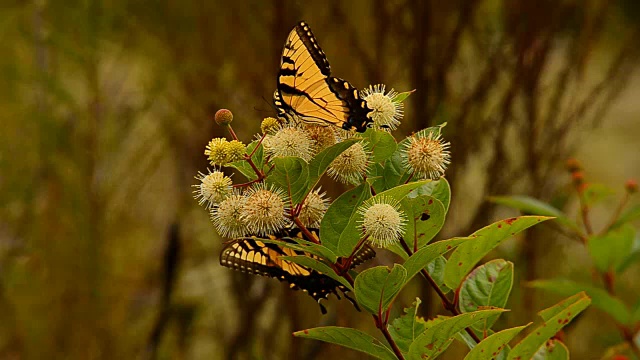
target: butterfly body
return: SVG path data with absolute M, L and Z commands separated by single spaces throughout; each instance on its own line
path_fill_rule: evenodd
M 358 90 L 345 80 L 331 76 L 331 69 L 325 54 L 318 44 L 308 25 L 301 21 L 290 33 L 284 45 L 278 76 L 277 89 L 274 94 L 274 102 L 279 116 L 289 120 L 328 126 L 335 126 L 348 130 L 354 129 L 359 132 L 364 132 L 373 121 L 368 117 L 370 110 L 365 101 L 359 97 Z

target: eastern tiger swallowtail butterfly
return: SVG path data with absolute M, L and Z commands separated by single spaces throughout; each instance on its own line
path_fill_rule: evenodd
M 309 253 L 280 246 L 276 244 L 262 242 L 258 237 L 246 237 L 232 240 L 226 243 L 220 255 L 220 265 L 239 271 L 276 278 L 281 281 L 289 282 L 291 288 L 295 290 L 302 290 L 306 292 L 317 301 L 323 314 L 327 313 L 320 301 L 327 298 L 331 292 L 340 298 L 337 289 L 358 308 L 357 304 L 347 295 L 348 289 L 337 281 L 326 275 L 317 271 L 279 258 L 283 256 L 291 256 L 302 255 L 318 259 Z M 352 268 L 374 257 L 376 252 L 366 244 L 354 257 L 351 267 Z M 270 240 L 280 240 L 295 243 L 290 237 L 302 237 L 300 230 L 292 230 L 288 232 L 286 231 L 276 236 L 270 236 Z M 314 229 L 309 230 L 313 232 L 318 232 Z
M 277 89 L 274 94 L 274 102 L 279 117 L 295 121 L 299 118 L 302 122 L 323 125 L 332 125 L 348 130 L 354 128 L 359 132 L 364 132 L 372 121 L 367 114 L 372 110 L 367 107 L 366 101 L 360 98 L 358 90 L 345 80 L 331 76 L 331 69 L 325 54 L 319 45 L 309 27 L 305 22 L 299 22 L 290 33 L 287 39 L 283 50 L 277 84 Z

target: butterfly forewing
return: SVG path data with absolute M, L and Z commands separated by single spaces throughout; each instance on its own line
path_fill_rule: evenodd
M 274 96 L 274 103 L 280 116 L 290 119 L 300 118 L 303 122 L 325 125 L 332 125 L 348 129 L 355 127 L 357 131 L 363 132 L 371 121 L 367 115 L 371 110 L 366 106 L 366 102 L 360 98 L 357 90 L 351 84 L 344 80 L 330 76 L 331 72 L 329 63 L 308 25 L 301 21 L 290 33 L 284 46 L 278 78 L 277 90 Z

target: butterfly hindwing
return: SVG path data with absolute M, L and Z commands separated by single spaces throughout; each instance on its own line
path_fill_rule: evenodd
M 309 27 L 306 23 L 300 22 L 289 34 L 283 50 L 274 102 L 280 117 L 300 119 L 304 122 L 322 125 L 334 125 L 348 130 L 355 127 L 356 131 L 363 132 L 372 121 L 368 116 L 370 110 L 355 88 L 348 82 L 339 78 L 331 77 L 331 69 L 325 54 L 320 47 Z
M 323 314 L 327 311 L 319 301 L 327 298 L 331 292 L 339 298 L 338 289 L 355 304 L 346 294 L 348 290 L 340 283 L 328 276 L 317 271 L 282 259 L 281 256 L 292 256 L 301 255 L 316 258 L 315 256 L 305 252 L 288 248 L 271 243 L 266 243 L 255 237 L 247 237 L 233 240 L 225 244 L 220 256 L 220 264 L 235 270 L 248 273 L 276 278 L 281 281 L 289 283 L 290 287 L 295 290 L 302 290 L 306 292 L 319 303 Z M 366 245 L 355 256 L 352 265 L 354 267 L 371 258 L 375 257 L 375 251 Z M 295 243 L 288 235 L 301 236 L 299 232 L 292 234 L 280 234 L 270 238 L 288 242 Z

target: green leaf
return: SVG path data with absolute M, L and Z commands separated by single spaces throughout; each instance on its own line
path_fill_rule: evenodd
M 586 308 L 591 302 L 590 298 L 584 293 L 579 293 L 551 307 L 540 312 L 540 316 L 546 321 L 542 324 L 532 331 L 512 349 L 509 355 L 509 360 L 524 359 L 530 359 L 546 341 L 556 334 L 561 329 L 565 326 L 576 316 Z
M 402 102 L 407 98 L 414 92 L 416 91 L 415 89 L 413 90 L 396 94 L 392 99 L 393 102 L 401 103 Z
M 492 224 L 477 231 L 470 236 L 476 239 L 459 246 L 450 257 L 445 268 L 445 284 L 452 289 L 456 289 L 464 277 L 482 258 L 503 241 L 523 230 L 543 221 L 550 219 L 550 217 L 534 216 L 522 216 L 522 217 L 506 219 Z
M 383 176 L 384 174 L 384 167 L 381 163 L 376 163 L 369 167 L 369 173 L 368 171 L 367 181 L 373 188 L 376 193 L 382 192 L 386 190 L 385 185 L 385 181 Z
M 362 219 L 362 215 L 358 213 L 357 208 L 361 203 L 349 209 L 349 211 L 353 211 L 346 229 L 340 236 L 338 250 L 337 252 L 339 256 L 349 256 L 360 239 L 361 233 L 358 223 Z M 432 180 L 424 180 L 426 181 L 415 182 L 398 186 L 375 195 L 376 198 L 390 197 L 399 201 L 400 201 L 405 197 L 413 190 L 431 181 Z M 345 208 L 345 211 L 337 216 L 345 217 L 349 213 Z M 364 191 L 370 196 L 368 185 Z M 327 217 L 326 213 L 321 223 L 323 223 Z
M 393 270 L 383 266 L 373 267 L 362 272 L 356 277 L 354 286 L 357 303 L 372 314 L 378 314 L 379 309 L 386 311 L 403 286 L 407 275 L 406 269 L 401 264 L 394 264 Z
M 228 166 L 236 169 L 244 176 L 249 180 L 253 180 L 257 179 L 257 175 L 254 170 L 246 160 L 238 160 L 240 161 L 233 162 L 227 165 Z M 263 165 L 263 147 L 261 143 L 260 146 L 255 152 L 252 157 L 252 160 L 258 169 L 262 169 Z M 246 149 L 247 154 L 251 154 L 257 145 L 259 141 L 255 140 L 248 145 Z
M 603 184 L 589 183 L 583 193 L 584 198 L 586 206 L 591 206 L 615 194 L 615 191 L 609 187 Z
M 555 339 L 551 339 L 541 346 L 532 358 L 532 360 L 569 360 L 569 351 L 567 347 L 560 341 Z
M 481 307 L 491 307 L 504 308 L 507 302 L 513 283 L 514 271 L 513 263 L 500 259 L 496 259 L 474 269 L 466 278 L 462 284 L 459 295 L 459 303 L 460 309 L 463 313 L 476 311 Z M 474 326 L 476 329 L 483 330 L 491 328 L 497 319 L 497 317 L 493 318 L 489 318 L 483 323 L 478 322 Z
M 631 252 L 635 236 L 635 228 L 630 224 L 626 224 L 599 236 L 593 236 L 588 241 L 588 248 L 591 256 L 596 266 L 600 271 L 605 272 L 619 267 Z
M 344 193 L 340 196 L 330 205 L 321 222 L 320 231 L 323 245 L 335 252 L 337 256 L 348 256 L 360 239 L 361 234 L 359 229 L 356 225 L 357 215 L 357 210 L 363 201 L 367 199 L 371 196 L 369 187 L 366 183 L 359 186 Z M 343 247 L 344 251 L 340 252 L 337 250 L 343 241 L 344 243 Z
M 638 262 L 640 262 L 640 249 L 635 249 L 637 250 L 632 250 L 632 252 L 628 254 L 628 255 L 616 269 L 616 273 L 621 273 L 625 271 L 628 267 Z
M 619 227 L 627 223 L 635 220 L 639 218 L 640 218 L 640 204 L 639 204 L 623 212 L 613 225 L 612 224 L 611 229 L 614 229 Z
M 410 194 L 417 189 L 426 185 L 432 182 L 432 180 L 423 180 L 419 181 L 413 182 L 407 184 L 399 185 L 385 191 L 376 194 L 376 197 L 390 197 L 396 199 L 397 201 L 401 201 Z
M 549 280 L 538 280 L 529 283 L 529 286 L 553 292 L 562 296 L 570 296 L 584 291 L 592 300 L 593 306 L 605 312 L 611 316 L 619 323 L 624 324 L 628 324 L 631 317 L 630 312 L 625 304 L 619 299 L 609 294 L 603 289 L 594 286 L 589 284 L 583 284 L 564 279 L 553 279 Z
M 408 354 L 408 359 L 433 359 L 446 350 L 446 346 L 455 335 L 459 332 L 479 321 L 483 321 L 490 317 L 495 316 L 504 311 L 503 309 L 495 310 L 484 310 L 471 313 L 462 314 L 442 321 L 430 327 L 419 336 L 415 340 L 411 345 Z
M 418 251 L 408 258 L 403 265 L 407 271 L 407 275 L 406 282 L 410 280 L 430 263 L 442 255 L 467 241 L 474 239 L 470 237 L 464 238 L 454 238 L 447 240 L 439 241 L 428 245 Z
M 342 277 L 337 275 L 328 265 L 318 260 L 308 256 L 302 255 L 295 256 L 280 256 L 280 258 L 305 267 L 315 270 L 321 273 L 330 277 L 343 285 L 352 292 L 353 289 L 349 282 Z
M 418 336 L 423 333 L 427 326 L 427 324 L 422 318 L 418 316 L 418 308 L 421 302 L 417 297 L 411 308 L 405 308 L 403 315 L 393 320 L 391 324 L 388 328 L 392 337 L 402 352 L 407 353 L 411 344 L 415 339 Z
M 408 221 L 404 238 L 410 248 L 414 249 L 414 242 L 417 241 L 417 248 L 421 248 L 434 238 L 441 229 L 445 221 L 445 209 L 443 205 L 439 200 L 427 195 L 423 195 L 413 198 L 406 198 L 401 201 L 401 207 L 406 216 Z
M 278 245 L 282 247 L 289 248 L 295 250 L 306 252 L 313 255 L 326 259 L 331 262 L 337 261 L 337 256 L 329 249 L 320 244 L 316 244 L 302 245 L 285 241 L 279 240 L 268 239 L 258 238 L 253 238 L 253 240 L 258 241 L 265 243 L 270 243 Z M 293 240 L 295 238 L 288 238 Z
M 307 193 L 311 191 L 316 185 L 319 180 L 326 171 L 332 162 L 343 152 L 361 139 L 348 139 L 331 146 L 325 149 L 312 158 L 309 163 L 309 177 Z
M 307 184 L 309 176 L 309 169 L 308 165 L 303 159 L 296 157 L 277 157 L 272 160 L 275 167 L 267 178 L 267 182 L 274 184 L 283 189 L 287 194 L 295 206 L 303 200 L 307 190 Z
M 497 356 L 508 343 L 510 341 L 525 328 L 530 324 L 522 326 L 508 329 L 493 334 L 485 338 L 470 351 L 464 359 L 465 360 L 483 360 Z
M 580 229 L 578 225 L 561 211 L 549 204 L 528 196 L 517 195 L 515 196 L 501 196 L 489 197 L 489 200 L 495 203 L 518 209 L 525 215 L 531 215 L 550 216 L 555 217 L 557 222 L 580 232 Z
M 368 129 L 364 134 L 364 138 L 367 139 L 368 145 L 368 150 L 372 152 L 372 162 L 376 163 L 380 163 L 391 157 L 396 150 L 397 145 L 393 136 L 387 132 L 380 130 Z
M 440 178 L 439 180 L 431 181 L 420 187 L 412 191 L 407 197 L 416 197 L 422 195 L 429 195 L 439 200 L 443 204 L 445 209 L 445 213 L 447 212 L 450 204 L 451 195 L 451 191 L 450 186 L 448 182 L 445 178 Z
M 639 322 L 640 322 L 640 300 L 638 300 L 634 306 L 632 314 L 630 323 L 633 324 Z
M 451 290 L 444 283 L 444 269 L 446 265 L 447 261 L 443 256 L 439 256 L 427 265 L 426 270 L 430 275 L 436 284 L 441 290 L 445 294 Z
M 377 359 L 388 360 L 398 360 L 393 352 L 373 337 L 359 330 L 349 328 L 330 326 L 328 327 L 321 327 L 294 332 L 293 335 L 297 337 L 313 339 L 335 344 L 365 353 Z

